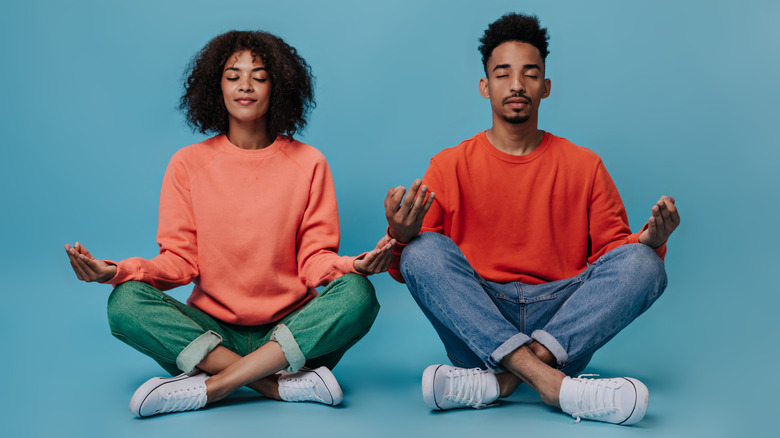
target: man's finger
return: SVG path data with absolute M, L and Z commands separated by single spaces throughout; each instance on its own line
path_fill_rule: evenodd
M 410 187 L 407 195 L 402 205 L 407 212 L 412 208 L 418 194 L 419 189 L 422 184 L 422 180 L 416 179 Z
M 394 210 L 395 211 L 397 211 L 401 209 L 403 205 L 402 204 L 404 197 L 407 192 L 406 188 L 402 186 L 400 186 L 400 188 L 396 190 L 395 194 L 394 194 L 392 199 Z
M 400 199 L 397 199 L 397 195 L 398 191 L 404 189 L 401 185 L 393 188 L 389 189 L 384 203 L 387 211 L 392 212 L 397 211 L 400 207 Z
M 435 193 L 431 192 L 428 196 L 422 208 L 418 214 L 418 220 L 419 220 L 423 219 L 431 207 L 434 201 L 435 195 Z
M 423 205 L 428 191 L 428 186 L 422 185 L 416 194 L 410 211 L 410 214 L 417 218 L 419 212 Z
M 648 226 L 647 230 L 652 241 L 656 238 L 657 232 L 655 216 L 651 216 L 648 220 Z
M 680 219 L 679 213 L 675 204 L 674 198 L 670 197 L 665 197 L 666 209 L 669 214 L 668 218 L 676 227 L 679 223 Z

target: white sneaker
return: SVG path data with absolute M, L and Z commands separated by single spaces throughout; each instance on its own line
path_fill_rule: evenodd
M 210 376 L 205 373 L 200 373 L 193 376 L 182 374 L 176 377 L 164 378 L 159 377 L 148 380 L 135 391 L 130 403 L 130 410 L 136 417 L 147 417 L 157 414 L 201 409 L 207 403 L 207 395 L 205 382 Z
M 638 380 L 626 377 L 609 379 L 603 378 L 598 379 L 581 377 L 575 378 L 566 377 L 562 384 L 559 399 L 562 410 L 576 418 L 578 423 L 581 418 L 624 425 L 629 425 L 639 422 L 645 415 L 648 407 L 649 395 L 647 387 Z
M 445 365 L 431 365 L 424 370 L 422 382 L 422 391 L 425 404 L 433 410 L 443 410 L 468 407 L 477 408 L 485 407 L 496 400 L 499 395 L 499 387 L 498 380 L 492 372 L 478 368 L 468 369 Z
M 327 368 L 323 366 L 313 370 L 303 370 L 293 374 L 284 374 L 278 379 L 280 397 L 285 401 L 291 402 L 312 401 L 334 406 L 340 404 L 343 400 L 343 393 L 337 381 L 331 371 Z

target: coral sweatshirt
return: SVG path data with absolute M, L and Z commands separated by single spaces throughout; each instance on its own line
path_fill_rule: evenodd
M 639 234 L 631 234 L 623 203 L 598 154 L 546 132 L 540 145 L 530 154 L 519 156 L 507 154 L 494 147 L 483 132 L 453 148 L 446 149 L 433 157 L 423 181 L 437 196 L 424 221 L 422 232 L 437 232 L 448 236 L 457 244 L 475 270 L 486 280 L 504 283 L 514 281 L 536 284 L 573 277 L 610 250 L 624 244 L 637 243 Z M 399 244 L 394 249 L 395 257 L 389 273 L 397 280 L 404 282 L 397 266 L 404 246 Z M 664 245 L 655 250 L 661 258 L 665 255 L 666 249 Z
M 148 260 L 136 257 L 116 263 L 118 274 L 107 282 L 114 285 L 131 280 L 142 281 L 164 291 L 193 281 L 195 285 L 187 303 L 223 321 L 243 325 L 258 325 L 274 322 L 301 307 L 316 295 L 315 287 L 323 285 L 346 273 L 354 273 L 354 257 L 337 256 L 340 237 L 336 197 L 329 167 L 323 155 L 310 145 L 280 137 L 265 149 L 245 150 L 232 145 L 224 134 L 204 141 L 181 149 L 172 157 L 164 177 L 161 192 L 157 241 L 160 247 L 160 255 Z

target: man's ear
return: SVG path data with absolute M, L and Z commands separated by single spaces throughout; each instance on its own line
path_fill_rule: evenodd
M 489 86 L 488 88 L 489 82 L 488 84 L 489 80 L 486 78 L 481 78 L 479 82 L 479 91 L 482 97 L 487 98 L 485 99 L 490 99 Z
M 551 88 L 551 81 L 549 78 L 545 78 L 544 82 L 545 84 L 545 91 L 542 96 L 542 99 L 546 98 L 550 96 Z

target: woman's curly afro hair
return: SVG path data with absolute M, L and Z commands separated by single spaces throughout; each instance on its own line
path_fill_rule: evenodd
M 549 53 L 548 46 L 549 37 L 546 28 L 541 27 L 537 16 L 514 13 L 508 13 L 489 25 L 483 36 L 480 40 L 479 50 L 482 55 L 483 66 L 487 75 L 487 63 L 494 49 L 501 44 L 508 41 L 515 41 L 527 43 L 532 45 L 538 49 L 544 62 Z
M 285 43 L 281 38 L 262 31 L 230 31 L 212 39 L 201 51 L 194 56 L 187 70 L 189 75 L 184 85 L 185 90 L 180 102 L 180 109 L 185 112 L 187 120 L 192 127 L 204 134 L 209 132 L 221 134 L 226 134 L 228 130 L 228 114 L 224 103 L 221 84 L 224 66 L 230 56 L 239 51 L 248 50 L 262 59 L 271 79 L 271 91 L 267 121 L 269 137 L 273 139 L 280 135 L 290 138 L 297 132 L 304 128 L 308 114 L 315 105 L 313 97 L 313 77 L 309 66 L 294 48 Z

